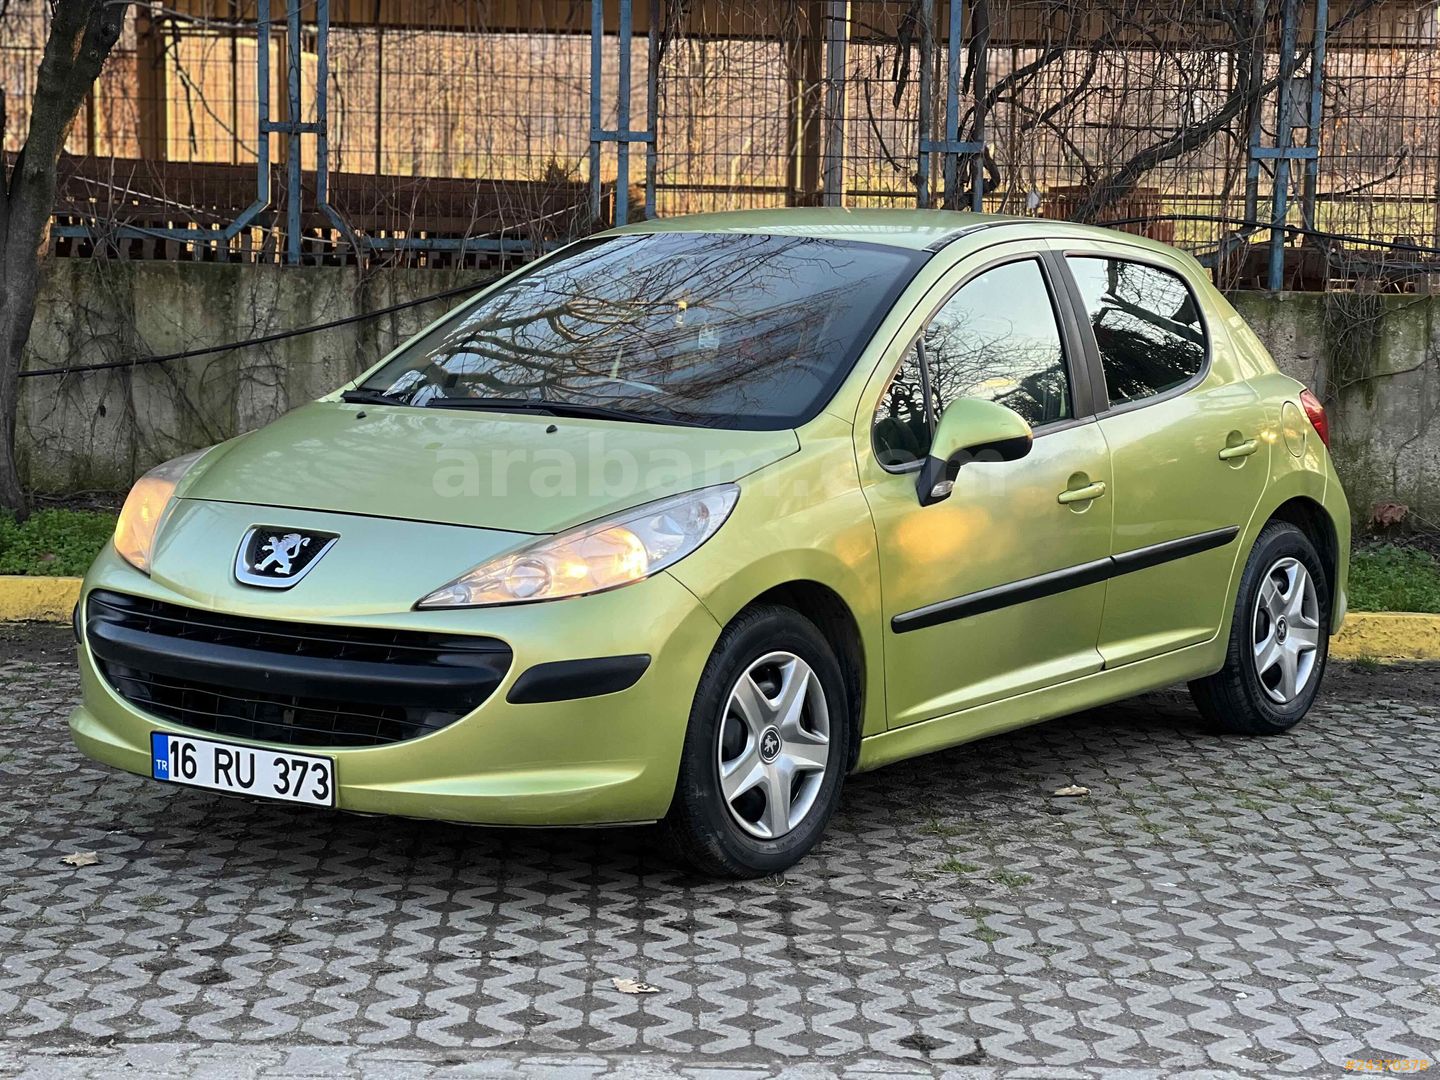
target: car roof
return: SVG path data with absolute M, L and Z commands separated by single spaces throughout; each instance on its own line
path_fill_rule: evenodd
M 1120 242 L 1175 254 L 1174 248 L 1140 236 L 1061 220 L 959 211 L 894 208 L 790 207 L 695 214 L 645 221 L 610 230 L 606 235 L 666 232 L 742 233 L 825 237 L 916 250 L 936 250 L 963 236 L 1001 226 L 1017 226 L 1034 231 L 1035 237 L 1082 237 L 1099 241 Z

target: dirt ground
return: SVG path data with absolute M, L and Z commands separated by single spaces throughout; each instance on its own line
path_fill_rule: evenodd
M 32 507 L 37 510 L 62 509 L 68 510 L 118 512 L 123 504 L 126 492 L 122 491 L 88 491 L 62 495 L 35 494 Z
M 35 663 L 48 663 L 69 661 L 75 646 L 73 634 L 68 624 L 25 622 L 18 623 L 0 622 L 0 660 L 20 660 Z

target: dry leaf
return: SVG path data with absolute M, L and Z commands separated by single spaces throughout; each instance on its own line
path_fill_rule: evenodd
M 1372 507 L 1371 522 L 1373 527 L 1383 529 L 1398 525 L 1404 522 L 1409 512 L 1409 507 L 1404 504 L 1389 502 L 1379 502 Z
M 627 994 L 646 994 L 659 993 L 661 988 L 630 978 L 614 977 L 612 983 L 617 991 Z
M 1086 796 L 1090 794 L 1089 788 L 1077 785 L 1069 785 L 1055 790 L 1052 794 L 1058 797 L 1069 797 Z
M 99 860 L 98 854 L 92 850 L 87 852 L 75 852 L 63 857 L 60 861 L 72 867 L 83 867 L 97 864 Z

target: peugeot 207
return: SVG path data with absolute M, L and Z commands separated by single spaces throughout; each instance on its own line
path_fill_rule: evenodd
M 113 542 L 86 577 L 75 619 L 85 698 L 69 722 L 80 749 L 97 760 L 163 782 L 347 810 L 509 826 L 661 823 L 684 858 L 709 875 L 761 875 L 789 867 L 821 837 L 849 774 L 1186 680 L 1200 713 L 1224 732 L 1283 733 L 1311 708 L 1346 601 L 1348 516 L 1319 401 L 1278 367 L 1193 258 L 1143 238 L 1061 222 L 940 212 L 815 210 L 704 215 L 625 227 L 559 249 L 488 286 L 344 388 L 257 431 L 154 468 L 128 494 Z

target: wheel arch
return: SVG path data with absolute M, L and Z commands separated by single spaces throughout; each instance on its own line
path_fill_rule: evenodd
M 867 660 L 859 624 L 850 606 L 838 592 L 824 583 L 808 579 L 796 579 L 772 586 L 750 600 L 744 608 L 762 604 L 778 604 L 792 609 L 815 625 L 836 655 L 845 684 L 851 718 L 850 744 L 847 748 L 846 770 L 852 769 L 858 759 L 865 713 Z
M 755 501 L 755 515 L 743 543 L 705 546 L 669 571 L 698 598 L 721 627 L 727 626 L 744 610 L 760 602 L 784 604 L 814 622 L 834 651 L 845 673 L 858 740 L 886 731 L 883 630 L 878 557 L 875 549 L 874 526 L 858 489 L 823 501 L 800 522 L 793 513 L 768 511 L 763 501 Z M 824 544 L 814 543 L 816 535 L 827 538 Z
M 1307 535 L 1317 549 L 1326 578 L 1327 594 L 1331 601 L 1332 611 L 1337 600 L 1340 572 L 1340 546 L 1338 532 L 1334 521 L 1322 503 L 1306 495 L 1295 495 L 1283 502 L 1272 511 L 1267 521 L 1284 521 L 1294 525 Z

